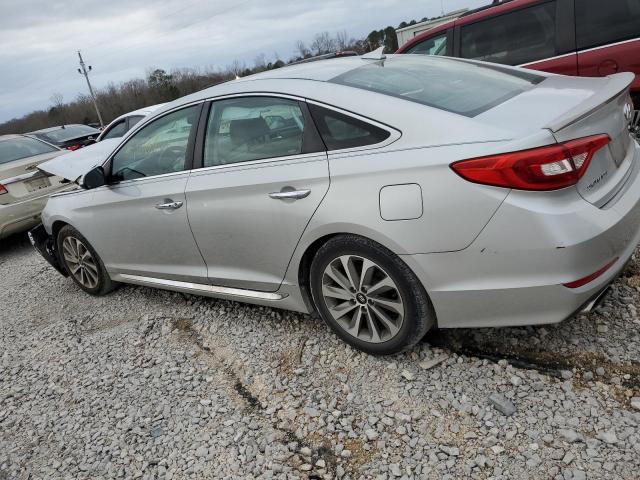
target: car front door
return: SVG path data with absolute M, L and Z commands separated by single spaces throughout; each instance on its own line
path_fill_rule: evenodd
M 207 265 L 209 280 L 214 285 L 264 291 L 275 291 L 279 288 L 294 250 L 305 228 L 329 187 L 328 157 L 303 101 L 273 96 L 242 96 L 212 102 L 206 125 L 201 125 L 202 151 L 200 156 L 201 168 L 193 170 L 189 179 L 186 196 L 190 224 L 197 243 Z
M 196 127 L 202 105 L 198 104 L 174 111 L 160 117 L 136 132 L 110 159 L 107 166 L 109 184 L 93 190 L 92 204 L 79 219 L 79 229 L 88 239 L 102 258 L 108 271 L 112 273 L 202 283 L 207 283 L 206 267 L 196 245 L 188 223 L 185 190 L 188 178 Z

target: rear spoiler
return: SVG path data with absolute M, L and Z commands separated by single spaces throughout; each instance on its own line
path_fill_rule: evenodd
M 618 97 L 622 93 L 627 90 L 635 78 L 635 74 L 627 72 L 607 76 L 607 83 L 575 108 L 570 110 L 559 117 L 553 120 L 545 127 L 554 133 L 588 116 L 603 105 Z

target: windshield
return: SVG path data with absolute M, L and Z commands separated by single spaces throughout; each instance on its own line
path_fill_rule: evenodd
M 0 164 L 3 164 L 33 156 L 57 151 L 56 148 L 33 138 L 25 137 L 15 137 L 17 138 L 0 139 Z
M 100 131 L 91 127 L 83 125 L 68 125 L 63 128 L 61 127 L 55 130 L 44 132 L 34 132 L 35 135 L 43 139 L 54 143 L 63 142 L 67 140 L 83 136 L 98 135 Z
M 536 74 L 511 70 L 499 66 L 481 65 L 459 60 L 418 55 L 401 55 L 386 60 L 368 63 L 333 78 L 331 82 L 372 91 L 401 98 L 451 112 L 471 117 L 475 116 L 527 90 L 545 78 Z

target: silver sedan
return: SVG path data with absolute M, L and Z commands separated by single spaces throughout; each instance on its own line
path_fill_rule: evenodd
M 36 169 L 38 165 L 55 157 L 62 156 L 65 152 L 57 147 L 44 141 L 23 135 L 1 135 L 0 140 L 0 240 L 12 234 L 25 231 L 40 223 L 40 214 L 46 203 L 48 195 L 71 187 L 67 184 L 61 183 L 62 179 L 46 175 Z
M 372 55 L 306 63 L 232 81 L 177 100 L 139 123 L 107 154 L 80 163 L 50 161 L 40 168 L 78 182 L 83 189 L 51 197 L 42 215 L 43 225 L 30 233 L 34 244 L 52 264 L 89 294 L 104 295 L 121 282 L 261 304 L 308 313 L 316 312 L 345 342 L 373 354 L 389 354 L 412 347 L 430 328 L 477 327 L 553 323 L 594 305 L 631 256 L 640 238 L 640 148 L 628 133 L 632 112 L 629 87 L 634 75 L 623 73 L 604 78 L 573 78 L 465 60 L 417 56 Z

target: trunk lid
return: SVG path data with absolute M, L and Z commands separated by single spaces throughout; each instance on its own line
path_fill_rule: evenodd
M 577 186 L 578 191 L 585 200 L 599 207 L 604 207 L 623 188 L 631 173 L 635 155 L 634 143 L 629 129 L 633 114 L 633 106 L 628 88 L 634 76 L 630 74 L 629 81 L 604 90 L 594 97 L 588 105 L 584 114 L 562 119 L 554 125 L 554 135 L 558 142 L 604 133 L 610 137 L 610 144 L 596 152 Z
M 62 150 L 29 157 L 0 165 L 0 182 L 8 192 L 0 196 L 0 205 L 4 205 L 20 201 L 28 200 L 33 198 L 52 193 L 61 187 L 59 178 L 54 177 L 43 172 L 38 169 L 40 164 L 63 154 Z
M 531 89 L 476 117 L 480 121 L 511 130 L 515 136 L 525 136 L 536 130 L 545 129 L 552 133 L 558 143 L 604 133 L 610 137 L 610 143 L 595 154 L 577 186 L 578 191 L 585 200 L 599 207 L 605 206 L 624 185 L 629 176 L 634 156 L 634 143 L 630 135 L 629 126 L 632 120 L 633 108 L 628 89 L 634 79 L 634 73 L 621 73 L 602 78 L 582 78 L 551 75 Z
M 70 181 L 76 181 L 86 173 L 95 167 L 104 163 L 120 142 L 122 138 L 115 138 L 113 139 L 106 139 L 94 144 L 72 152 L 67 153 L 47 162 L 38 165 L 38 169 L 45 172 L 62 177 Z

